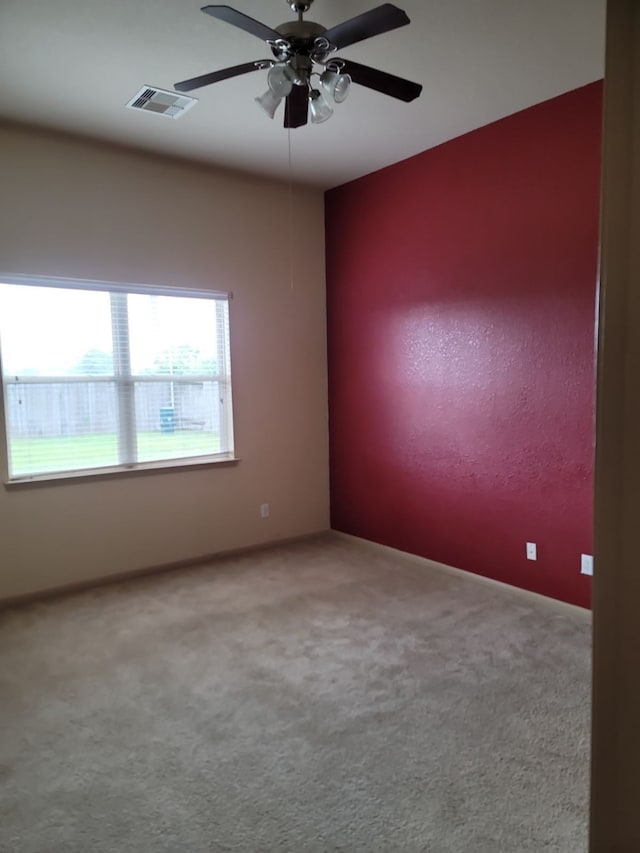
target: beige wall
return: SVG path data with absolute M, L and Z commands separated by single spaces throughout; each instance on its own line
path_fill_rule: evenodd
M 288 241 L 289 187 L 63 137 L 0 126 L 0 273 L 17 273 L 232 290 L 231 335 L 236 447 L 241 462 L 237 466 L 128 476 L 117 479 L 7 489 L 0 484 L 0 599 L 206 554 L 319 531 L 329 527 L 323 196 L 319 191 L 294 189 L 296 239 Z M 271 503 L 271 518 L 261 520 L 258 506 L 264 501 Z M 290 247 L 295 268 L 302 271 L 290 285 Z
M 640 216 L 640 4 L 635 0 L 608 0 L 603 173 L 601 290 L 596 447 L 596 494 L 594 608 L 594 670 L 591 823 L 591 853 L 633 853 L 640 850 L 640 797 L 638 779 L 640 768 L 640 586 L 639 530 L 640 510 Z

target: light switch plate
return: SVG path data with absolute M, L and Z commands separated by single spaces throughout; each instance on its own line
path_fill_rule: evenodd
M 536 543 L 526 542 L 526 555 L 528 560 L 537 560 L 537 548 Z

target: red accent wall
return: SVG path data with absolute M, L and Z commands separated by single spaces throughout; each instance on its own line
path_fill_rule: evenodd
M 592 553 L 592 468 L 594 428 L 594 337 L 598 242 L 602 84 L 594 83 L 516 114 L 327 193 L 326 210 L 332 524 L 333 528 L 579 605 L 590 605 L 590 579 L 580 574 L 580 553 Z M 525 542 L 537 542 L 538 562 L 526 561 Z

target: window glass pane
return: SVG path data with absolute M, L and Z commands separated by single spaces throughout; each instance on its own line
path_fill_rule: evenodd
M 207 375 L 217 372 L 216 300 L 211 299 L 185 298 L 170 296 L 130 294 L 128 303 L 130 339 L 131 369 L 134 375 Z
M 140 462 L 214 454 L 220 452 L 219 391 L 217 382 L 163 382 L 147 381 L 135 383 L 135 393 L 138 457 Z
M 58 286 L 0 283 L 0 334 L 6 414 L 8 466 L 10 478 L 111 467 L 134 467 L 140 463 L 233 453 L 229 367 L 228 310 L 227 299 L 152 293 L 128 293 L 118 287 L 97 290 Z
M 10 476 L 14 477 L 56 471 L 70 471 L 118 464 L 116 430 L 115 385 L 111 382 L 30 383 L 7 381 L 5 397 Z
M 108 293 L 67 289 L 3 284 L 0 288 L 0 335 L 4 375 L 35 376 L 109 375 L 113 368 L 111 323 Z

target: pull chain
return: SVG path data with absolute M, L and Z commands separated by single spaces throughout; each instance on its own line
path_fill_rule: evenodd
M 290 276 L 290 288 L 294 291 L 294 264 L 293 253 L 294 249 L 293 242 L 293 225 L 294 221 L 293 210 L 292 166 L 291 143 L 291 129 L 289 126 L 288 131 L 288 164 L 289 186 L 289 254 Z

